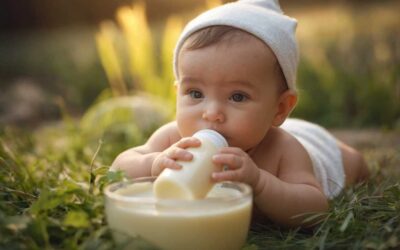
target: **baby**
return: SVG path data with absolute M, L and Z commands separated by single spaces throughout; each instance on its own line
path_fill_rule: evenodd
M 338 195 L 346 185 L 365 180 L 368 176 L 368 171 L 362 156 L 357 151 L 332 137 L 326 130 L 314 124 L 300 120 L 287 118 L 297 102 L 297 95 L 295 86 L 298 61 L 298 54 L 295 36 L 297 21 L 283 14 L 277 1 L 267 0 L 242 0 L 226 4 L 206 12 L 194 19 L 186 26 L 179 39 L 174 53 L 174 70 L 176 78 L 177 101 L 176 106 L 176 120 L 159 128 L 145 144 L 122 152 L 114 161 L 112 169 L 125 171 L 129 177 L 158 176 L 166 167 L 179 171 L 181 167 L 176 161 L 190 161 L 193 157 L 186 149 L 190 147 L 197 147 L 201 144 L 198 139 L 191 137 L 196 131 L 203 129 L 213 129 L 222 134 L 228 141 L 230 147 L 222 148 L 213 158 L 214 163 L 225 167 L 225 171 L 213 173 L 210 177 L 214 182 L 227 181 L 245 182 L 252 187 L 255 206 L 260 213 L 275 222 L 289 227 L 301 225 L 304 218 L 298 215 L 315 212 L 325 212 L 328 208 L 328 200 Z

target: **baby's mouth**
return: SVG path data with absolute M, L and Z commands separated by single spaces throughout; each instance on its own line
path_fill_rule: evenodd
M 223 136 L 228 143 L 229 146 L 230 144 L 230 136 L 229 138 L 226 134 L 219 132 L 217 133 L 219 133 Z

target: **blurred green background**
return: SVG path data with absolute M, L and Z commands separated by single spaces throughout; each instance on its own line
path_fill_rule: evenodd
M 148 111 L 165 114 L 159 122 L 173 118 L 173 105 L 171 56 L 174 40 L 184 24 L 202 10 L 219 3 L 215 1 L 191 0 L 167 1 L 163 0 L 135 1 L 121 0 L 117 1 L 101 0 L 72 1 L 62 0 L 25 1 L 3 0 L 0 4 L 0 126 L 18 125 L 32 127 L 67 117 L 78 120 L 82 118 L 89 131 L 100 119 L 95 108 L 105 109 L 105 102 L 119 96 L 140 96 L 134 101 L 142 104 L 153 97 L 167 103 L 168 111 Z M 298 75 L 300 101 L 293 115 L 316 122 L 328 127 L 400 129 L 400 19 L 398 13 L 400 1 L 326 1 L 282 0 L 280 5 L 287 14 L 298 19 L 298 39 L 301 51 L 301 60 Z M 152 94 L 151 98 L 143 95 L 143 91 Z M 112 116 L 108 120 L 119 120 Z M 127 116 L 122 112 L 121 117 Z

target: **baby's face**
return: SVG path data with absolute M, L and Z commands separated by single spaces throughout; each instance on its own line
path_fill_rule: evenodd
M 178 62 L 178 72 L 180 77 L 177 87 L 177 119 L 178 127 L 182 136 L 190 136 L 196 131 L 207 128 L 216 130 L 226 137 L 230 146 L 239 147 L 246 151 L 255 146 L 263 139 L 269 128 L 273 125 L 273 121 L 278 108 L 278 100 L 279 96 L 277 88 L 276 58 L 268 47 L 256 38 L 250 36 L 242 41 L 221 42 L 204 48 L 193 50 L 186 50 L 184 46 L 179 55 Z

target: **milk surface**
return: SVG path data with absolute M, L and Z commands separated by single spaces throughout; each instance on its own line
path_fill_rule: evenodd
M 120 200 L 116 201 L 107 198 L 106 205 L 107 220 L 117 240 L 121 242 L 130 237 L 139 237 L 157 248 L 169 250 L 190 249 L 208 250 L 239 249 L 244 245 L 249 227 L 252 203 L 251 196 L 240 198 L 242 194 L 237 190 L 217 185 L 212 189 L 205 199 L 181 202 L 177 200 L 158 203 L 153 193 L 153 184 L 149 182 L 132 184 L 114 192 L 125 197 L 141 198 L 144 202 L 137 203 Z M 135 250 L 135 239 L 127 248 Z

